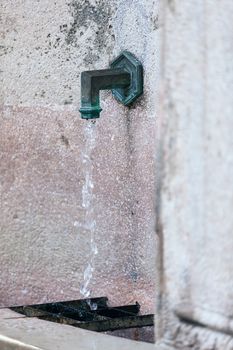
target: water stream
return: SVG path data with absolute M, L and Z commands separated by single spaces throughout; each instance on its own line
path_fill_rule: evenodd
M 76 221 L 74 226 L 78 226 L 84 229 L 90 236 L 90 250 L 88 258 L 88 264 L 83 273 L 83 282 L 81 285 L 80 292 L 84 298 L 90 297 L 91 292 L 89 288 L 89 285 L 93 275 L 94 269 L 95 257 L 98 253 L 97 246 L 95 240 L 95 236 L 96 224 L 94 212 L 94 195 L 93 188 L 94 190 L 93 175 L 93 163 L 91 157 L 93 151 L 95 147 L 96 135 L 96 127 L 95 123 L 87 121 L 84 131 L 85 142 L 84 151 L 82 155 L 82 164 L 84 179 L 84 183 L 82 189 L 82 206 L 85 211 L 84 219 L 82 223 Z M 90 306 L 92 309 L 96 309 L 96 305 L 92 303 Z

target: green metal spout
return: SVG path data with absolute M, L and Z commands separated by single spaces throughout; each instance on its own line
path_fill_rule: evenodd
M 81 106 L 80 110 L 82 119 L 91 119 L 98 118 L 100 114 L 101 110 L 99 98 L 99 90 L 107 90 L 115 88 L 124 88 L 130 85 L 130 74 L 126 70 L 119 68 L 114 69 L 109 69 L 88 71 L 82 72 L 81 77 Z
M 100 90 L 112 90 L 114 97 L 124 105 L 130 105 L 138 96 L 142 94 L 143 88 L 143 72 L 141 63 L 130 52 L 125 51 L 112 62 L 109 69 L 87 71 L 81 72 L 81 109 L 80 107 L 81 118 L 86 119 L 92 119 L 99 118 L 101 110 L 99 95 Z

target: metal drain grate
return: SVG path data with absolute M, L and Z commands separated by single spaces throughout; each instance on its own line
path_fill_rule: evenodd
M 14 307 L 10 308 L 14 311 L 29 317 L 36 317 L 41 319 L 73 326 L 99 332 L 113 331 L 115 330 L 153 326 L 154 322 L 154 314 L 143 315 L 139 315 L 140 306 L 136 301 L 136 304 L 116 307 L 110 307 L 107 305 L 108 299 L 104 296 L 99 298 L 95 298 L 69 301 L 34 305 Z

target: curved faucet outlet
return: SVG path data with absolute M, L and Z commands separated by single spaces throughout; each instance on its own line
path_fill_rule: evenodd
M 99 95 L 99 90 L 112 90 L 113 96 L 124 105 L 129 106 L 143 93 L 143 70 L 142 65 L 138 59 L 134 55 L 127 51 L 123 51 L 111 64 L 109 69 L 87 71 L 81 72 L 81 109 L 80 107 L 81 118 L 86 119 L 94 119 L 99 117 L 102 110 L 100 106 Z

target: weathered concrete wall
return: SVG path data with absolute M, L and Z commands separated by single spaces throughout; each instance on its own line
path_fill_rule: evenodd
M 233 116 L 232 90 L 233 86 L 233 43 L 232 39 L 233 25 L 233 2 L 227 1 L 208 1 L 168 1 L 164 3 L 163 14 L 163 89 L 163 110 L 160 121 L 160 166 L 161 170 L 160 197 L 158 204 L 158 229 L 163 241 L 161 248 L 163 255 L 162 265 L 164 273 L 161 279 L 161 292 L 164 296 L 164 313 L 165 325 L 162 330 L 167 342 L 179 349 L 233 349 L 233 293 L 233 233 L 233 190 L 232 186 L 233 170 L 233 140 L 232 136 Z M 187 320 L 193 325 L 186 325 Z
M 0 130 L 1 182 L 0 235 L 1 254 L 0 259 L 0 305 L 7 305 L 79 298 L 83 274 L 88 262 L 90 250 L 90 233 L 82 227 L 85 211 L 82 207 L 82 188 L 85 182 L 82 164 L 82 155 L 84 148 L 84 127 L 86 123 L 79 118 L 80 92 L 79 77 L 82 70 L 108 67 L 110 61 L 122 50 L 128 49 L 138 56 L 145 68 L 145 94 L 130 110 L 118 104 L 109 93 L 102 93 L 102 115 L 96 126 L 97 139 L 93 154 L 94 209 L 96 224 L 95 237 L 99 252 L 95 259 L 95 268 L 90 286 L 92 296 L 107 295 L 112 303 L 125 303 L 137 300 L 142 304 L 144 311 L 153 311 L 153 301 L 155 268 L 152 262 L 156 250 L 154 208 L 155 176 L 154 151 L 158 65 L 158 2 L 151 0 L 144 2 L 132 0 L 129 7 L 128 1 L 85 0 L 81 1 L 48 0 L 38 1 L 16 1 L 2 0 L 1 5 L 1 126 Z

